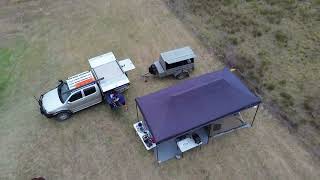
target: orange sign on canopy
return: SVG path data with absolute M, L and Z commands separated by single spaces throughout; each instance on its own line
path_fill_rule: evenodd
M 94 78 L 89 78 L 91 79 L 86 79 L 77 83 L 76 83 L 75 87 L 78 88 L 85 85 L 90 83 L 94 81 Z

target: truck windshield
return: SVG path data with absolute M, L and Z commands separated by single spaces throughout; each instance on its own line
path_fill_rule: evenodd
M 59 97 L 61 102 L 63 103 L 67 100 L 71 93 L 69 90 L 69 88 L 66 82 L 61 83 L 58 87 L 58 91 Z

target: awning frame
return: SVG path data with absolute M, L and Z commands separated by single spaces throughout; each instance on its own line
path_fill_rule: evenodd
M 215 121 L 240 112 L 246 109 L 256 106 L 258 107 L 261 102 L 261 98 L 257 96 L 254 92 L 251 92 L 241 80 L 231 73 L 229 69 L 225 68 L 222 70 L 202 75 L 185 81 L 184 82 L 158 91 L 135 99 L 137 112 L 137 119 L 139 119 L 139 111 L 142 114 L 144 123 L 148 128 L 150 133 L 154 136 L 157 143 L 164 141 L 211 124 Z M 184 114 L 184 107 L 187 109 L 199 109 L 195 112 L 189 111 L 190 116 L 185 115 L 189 113 Z M 250 125 L 253 125 L 258 110 L 257 109 Z M 206 105 L 204 110 L 197 108 L 202 106 L 201 101 Z M 193 101 L 192 97 L 199 97 L 200 101 Z M 182 119 L 191 120 L 189 125 L 184 123 L 186 122 Z M 194 105 L 184 105 L 191 101 Z M 173 109 L 171 114 L 167 109 Z M 188 99 L 183 99 L 185 95 Z M 213 94 L 209 94 L 211 90 Z M 223 105 L 221 109 L 220 103 Z M 200 94 L 202 94 L 207 94 L 204 96 Z M 179 122 L 182 123 L 180 127 Z M 162 114 L 168 112 L 168 114 Z M 171 120 L 172 118 L 177 120 Z
M 211 121 L 202 125 L 200 125 L 198 126 L 178 134 L 172 136 L 160 141 L 156 142 L 156 144 L 160 144 L 160 143 L 168 140 L 174 138 L 187 134 L 191 132 L 209 125 L 214 123 L 214 122 L 230 116 L 230 114 L 227 115 Z M 255 104 L 257 105 L 253 105 L 242 109 L 231 114 L 235 114 L 239 113 L 241 115 L 240 113 L 245 110 L 252 108 L 256 106 L 256 110 L 252 119 L 250 123 L 249 122 L 250 127 L 253 127 L 254 121 L 255 123 L 256 116 L 260 107 L 260 103 Z M 139 112 L 143 115 L 141 111 L 137 102 L 135 102 L 136 104 L 136 115 L 137 121 L 139 121 L 141 120 L 146 124 L 149 131 L 152 135 L 152 130 L 149 128 L 148 123 L 144 118 L 142 119 L 139 118 Z M 247 124 L 242 124 L 242 125 L 232 128 L 214 135 L 213 137 L 215 137 L 220 136 L 232 131 L 243 127 L 244 126 L 249 125 Z M 242 117 L 241 120 L 242 121 L 243 121 Z

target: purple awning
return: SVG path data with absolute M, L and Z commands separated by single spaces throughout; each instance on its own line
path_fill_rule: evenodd
M 179 135 L 196 128 L 203 126 L 223 117 L 236 113 L 242 110 L 256 105 L 261 102 L 260 98 L 256 96 L 233 74 L 226 68 L 216 72 L 206 74 L 190 79 L 171 87 L 152 93 L 148 95 L 136 98 L 137 104 L 141 112 L 148 127 L 157 143 Z

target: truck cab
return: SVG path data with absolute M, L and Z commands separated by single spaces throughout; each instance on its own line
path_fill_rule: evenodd
M 67 108 L 73 113 L 89 107 L 99 103 L 102 102 L 102 98 L 100 90 L 97 84 L 95 83 L 93 84 L 88 86 L 77 90 L 71 93 L 70 94 L 66 101 Z
M 56 116 L 58 120 L 62 121 L 69 118 L 72 114 L 86 108 L 102 102 L 102 97 L 100 89 L 98 85 L 93 76 L 92 72 L 88 71 L 76 75 L 69 78 L 65 81 L 60 81 L 60 83 L 57 87 L 41 96 L 39 100 L 40 108 L 41 113 L 48 117 L 52 117 Z

